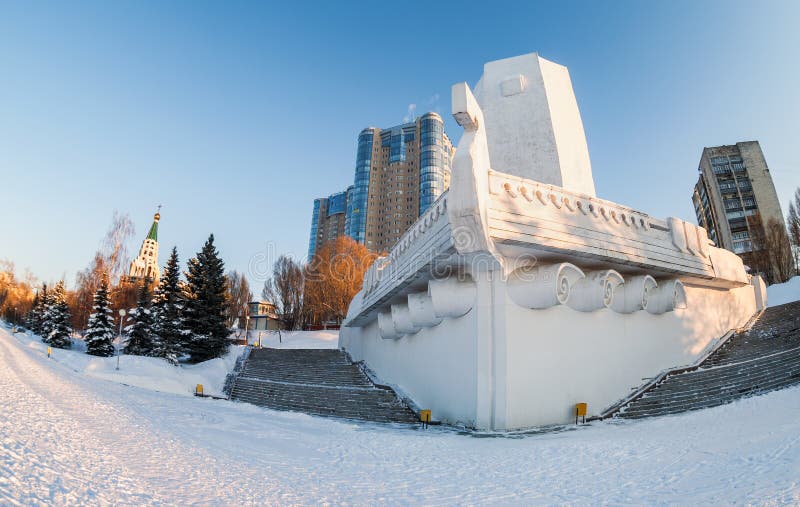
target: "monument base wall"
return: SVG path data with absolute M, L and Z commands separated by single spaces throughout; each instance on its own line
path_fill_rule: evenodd
M 475 276 L 476 298 L 472 309 L 461 317 L 444 319 L 440 324 L 397 339 L 382 339 L 376 321 L 362 327 L 342 327 L 339 347 L 346 349 L 355 360 L 363 360 L 382 380 L 399 388 L 421 408 L 431 409 L 434 419 L 478 429 L 503 431 L 574 422 L 574 404 L 587 401 L 590 415 L 598 414 L 651 377 L 666 369 L 693 363 L 730 330 L 744 326 L 757 310 L 757 284 L 731 289 L 685 286 L 686 306 L 660 315 L 654 315 L 644 311 L 622 314 L 606 309 L 589 312 L 577 311 L 564 305 L 538 310 L 521 307 L 509 298 L 505 280 L 488 272 Z
M 506 319 L 505 330 L 506 341 L 505 353 L 497 359 L 497 390 L 506 389 L 505 403 L 499 403 L 494 423 L 498 429 L 511 429 L 574 422 L 574 405 L 578 402 L 588 402 L 589 414 L 597 414 L 631 392 L 631 388 L 636 387 L 668 368 L 692 364 L 730 330 L 743 326 L 757 310 L 753 285 L 730 290 L 686 286 L 686 308 L 658 315 L 641 312 L 621 314 L 608 310 L 583 313 L 561 305 L 540 311 L 522 308 L 507 299 L 501 310 Z
M 435 408 L 435 418 L 453 424 L 476 427 L 475 414 L 477 381 L 475 335 L 475 312 L 471 311 L 462 317 L 445 319 L 439 326 L 421 329 L 418 333 L 395 340 L 388 340 L 380 337 L 377 320 L 363 327 L 341 327 L 339 347 L 345 349 L 355 361 L 362 361 L 386 383 L 396 386 L 402 393 L 407 395 L 421 408 Z

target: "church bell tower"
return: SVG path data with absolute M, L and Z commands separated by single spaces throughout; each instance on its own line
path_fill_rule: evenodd
M 138 257 L 132 261 L 129 272 L 129 279 L 134 280 L 148 280 L 158 284 L 160 276 L 160 271 L 158 265 L 158 224 L 160 220 L 160 211 L 154 215 L 153 221 L 148 234 L 141 246 Z

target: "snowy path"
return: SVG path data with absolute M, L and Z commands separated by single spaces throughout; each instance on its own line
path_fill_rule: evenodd
M 30 357 L 8 340 L 0 340 L 0 403 L 5 409 L 0 417 L 0 433 L 3 445 L 0 486 L 1 503 L 28 505 L 37 503 L 76 504 L 85 502 L 135 504 L 168 501 L 176 489 L 182 491 L 181 498 L 188 502 L 200 502 L 215 496 L 217 486 L 205 480 L 204 476 L 218 477 L 225 487 L 234 482 L 240 490 L 248 485 L 238 479 L 247 469 L 235 462 L 224 463 L 224 469 L 213 454 L 178 435 L 165 431 L 146 415 L 149 410 L 144 400 L 126 396 L 131 389 L 111 383 L 93 381 L 110 394 L 88 388 L 89 380 L 70 378 L 68 371 L 54 371 Z M 251 480 L 250 487 L 262 488 Z
M 425 432 L 334 421 L 297 414 L 275 412 L 244 405 L 148 391 L 83 376 L 25 349 L 18 341 L 0 329 L 0 505 L 121 505 L 176 504 L 228 505 L 320 503 L 349 504 L 436 504 L 497 503 L 501 504 L 588 503 L 636 504 L 647 503 L 799 503 L 800 491 L 800 389 L 791 389 L 702 412 L 632 423 L 598 424 L 578 430 L 517 438 L 475 438 L 438 430 Z

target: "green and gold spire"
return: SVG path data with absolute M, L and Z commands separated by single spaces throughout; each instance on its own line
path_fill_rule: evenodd
M 151 226 L 148 234 L 146 239 L 150 239 L 154 241 L 158 241 L 157 237 L 158 231 L 158 223 L 160 219 L 160 214 L 158 211 L 154 216 L 153 220 L 154 220 Z M 160 211 L 160 205 L 159 208 Z

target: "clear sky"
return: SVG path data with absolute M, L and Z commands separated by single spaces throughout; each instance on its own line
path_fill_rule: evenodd
M 385 127 L 401 123 L 414 103 L 418 115 L 431 109 L 445 116 L 447 133 L 456 142 L 462 133 L 449 114 L 450 85 L 464 80 L 474 86 L 485 62 L 535 51 L 569 68 L 586 130 L 598 196 L 640 209 L 657 217 L 676 216 L 695 221 L 690 199 L 702 147 L 759 139 L 784 207 L 800 181 L 800 153 L 797 149 L 800 112 L 800 2 L 673 1 L 595 2 L 283 2 L 273 5 L 266 2 L 2 2 L 0 6 L 0 254 L 48 281 L 64 276 L 73 285 L 75 272 L 89 264 L 115 209 L 130 214 L 138 228 L 129 250 L 137 252 L 157 205 L 164 204 L 159 235 L 162 266 L 169 248 L 177 244 L 182 261 L 197 251 L 212 231 L 228 268 L 248 272 L 252 282 L 261 285 L 266 260 L 285 252 L 301 258 L 306 254 L 313 199 L 345 188 L 353 179 L 357 133 L 367 125 Z

